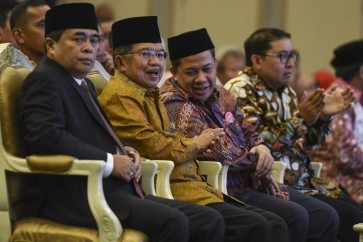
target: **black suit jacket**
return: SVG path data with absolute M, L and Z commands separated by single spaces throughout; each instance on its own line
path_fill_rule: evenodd
M 22 88 L 20 100 L 20 113 L 25 129 L 25 140 L 31 154 L 66 154 L 82 159 L 88 159 L 107 160 L 107 153 L 116 154 L 116 144 L 109 133 L 97 111 L 91 102 L 87 93 L 80 87 L 69 73 L 54 61 L 45 57 L 37 67 L 27 77 Z M 96 225 L 87 202 L 87 189 L 85 177 L 39 175 L 40 185 L 46 195 L 46 199 L 40 215 L 62 223 L 95 227 Z M 103 179 L 103 186 L 106 199 L 109 205 L 121 221 L 129 214 L 129 194 L 131 185 L 123 182 L 119 179 L 110 177 Z M 93 84 L 86 79 L 92 93 L 97 101 Z

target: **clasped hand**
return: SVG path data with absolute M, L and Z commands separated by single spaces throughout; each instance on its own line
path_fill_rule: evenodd
M 225 131 L 224 133 L 223 128 L 216 128 L 214 129 L 210 128 L 205 130 L 198 136 L 196 136 L 192 139 L 196 142 L 197 145 L 198 153 L 206 152 L 207 153 L 211 153 L 211 150 L 214 146 L 225 134 Z
M 254 190 L 262 190 L 262 191 L 267 193 L 267 194 L 275 196 L 276 192 L 280 192 L 280 190 L 276 182 L 272 179 L 271 175 L 267 176 L 257 177 L 254 173 L 250 173 L 250 175 L 252 183 Z
M 125 149 L 127 153 L 126 155 L 113 155 L 114 161 L 114 167 L 112 173 L 112 175 L 120 178 L 126 181 L 126 182 L 130 182 L 132 179 L 136 179 L 138 183 L 141 177 L 141 168 L 140 157 L 139 153 L 132 148 L 130 147 L 125 147 Z
M 275 193 L 280 190 L 279 189 L 277 185 L 273 180 L 271 177 L 273 170 L 273 166 L 274 160 L 271 154 L 269 148 L 262 144 L 252 148 L 250 151 L 251 154 L 254 154 L 257 158 L 256 170 L 255 172 L 250 174 L 254 189 L 256 190 L 259 188 L 266 189 L 267 194 L 275 195 Z

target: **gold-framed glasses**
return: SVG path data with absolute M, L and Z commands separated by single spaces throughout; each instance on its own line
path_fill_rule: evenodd
M 143 49 L 143 50 L 136 52 L 125 53 L 124 55 L 130 54 L 133 55 L 138 55 L 145 59 L 145 60 L 149 60 L 150 58 L 155 56 L 157 58 L 161 61 L 165 61 L 168 55 L 165 51 L 156 51 L 149 49 Z

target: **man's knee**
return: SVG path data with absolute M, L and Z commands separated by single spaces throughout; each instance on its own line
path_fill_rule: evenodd
M 198 228 L 196 228 L 198 235 L 196 236 L 205 238 L 205 241 L 223 241 L 224 239 L 225 227 L 224 219 L 222 215 L 216 210 L 208 207 L 204 207 L 199 215 L 199 224 Z

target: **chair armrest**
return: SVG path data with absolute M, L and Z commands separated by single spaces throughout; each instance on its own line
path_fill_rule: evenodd
M 229 166 L 227 165 L 221 165 L 221 163 L 216 161 L 200 161 L 198 162 L 200 169 L 199 171 L 201 175 L 206 175 L 207 177 L 207 182 L 212 186 L 217 189 L 221 190 L 224 194 L 228 195 L 227 188 L 227 177 Z
M 158 165 L 156 163 L 149 161 L 144 160 L 141 162 L 142 168 L 142 172 L 141 183 L 143 191 L 148 195 L 152 195 L 156 196 L 155 185 L 154 183 L 156 174 L 158 169 Z
M 281 161 L 274 161 L 273 168 L 272 176 L 275 182 L 278 182 L 283 183 L 284 181 L 284 175 L 286 168 L 287 167 L 285 163 Z
M 33 170 L 28 165 L 26 159 L 13 156 L 7 152 L 1 147 L 2 151 L 0 151 L 0 159 L 4 160 L 5 169 L 10 171 L 17 172 L 39 174 L 70 175 L 76 175 L 87 176 L 87 194 L 90 208 L 98 226 L 99 241 L 117 242 L 122 233 L 122 228 L 118 219 L 109 207 L 104 196 L 102 183 L 105 166 L 105 162 L 100 160 L 81 160 L 75 159 L 71 161 L 69 156 L 54 156 L 50 155 L 44 156 L 38 156 L 36 164 L 37 169 Z M 63 168 L 52 170 L 46 164 L 52 163 L 53 159 L 67 160 L 67 163 L 59 163 L 63 165 L 57 166 Z M 28 157 L 28 160 L 32 160 L 35 157 Z M 63 169 L 65 168 L 64 164 L 67 164 L 68 169 Z
M 353 227 L 353 230 L 359 233 L 360 233 L 359 238 L 359 242 L 363 242 L 363 223 L 357 223 L 359 224 L 355 224 Z
M 219 189 L 219 180 L 218 180 L 220 172 L 222 168 L 222 164 L 216 161 L 198 161 L 199 170 L 199 174 L 203 176 L 206 176 L 207 183 L 216 189 Z
M 63 155 L 32 155 L 25 158 L 28 166 L 32 171 L 37 172 L 35 171 L 42 172 L 64 172 L 68 170 L 72 167 L 73 162 L 76 158 L 71 156 Z M 48 162 L 51 160 L 53 162 Z
M 219 187 L 222 192 L 227 195 L 228 195 L 227 186 L 227 178 L 229 166 L 227 165 L 223 165 L 220 173 L 219 174 L 218 181 L 219 179 Z
M 157 196 L 169 199 L 174 199 L 170 188 L 170 175 L 174 167 L 174 163 L 172 161 L 168 160 L 156 160 L 144 159 L 149 162 L 151 162 L 150 161 L 155 163 L 158 165 L 158 169 L 156 175 L 156 194 Z
M 323 163 L 319 162 L 312 162 L 311 161 L 310 166 L 314 171 L 314 177 L 320 177 L 321 172 L 323 165 Z

